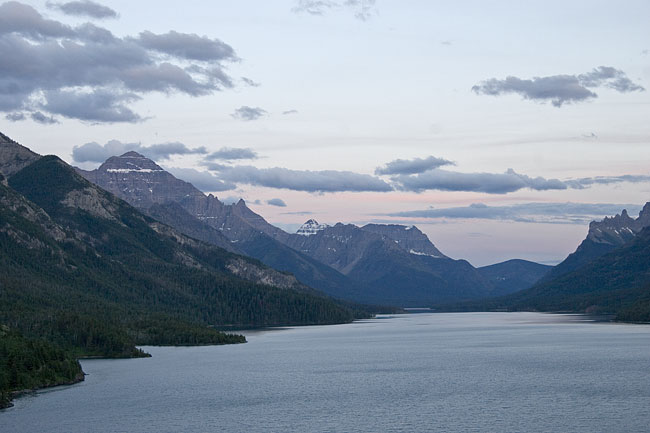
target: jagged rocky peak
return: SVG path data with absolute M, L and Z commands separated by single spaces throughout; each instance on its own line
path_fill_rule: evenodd
M 633 238 L 644 228 L 650 226 L 650 202 L 646 203 L 636 219 L 630 217 L 625 209 L 619 214 L 612 217 L 606 217 L 601 221 L 592 221 L 589 226 L 589 232 L 587 238 L 593 242 L 616 245 L 621 245 L 627 242 Z
M 408 226 L 393 224 L 368 224 L 362 227 L 363 230 L 381 235 L 391 240 L 402 249 L 412 254 L 417 255 L 429 256 L 436 258 L 448 258 L 443 253 L 439 251 L 426 235 L 415 226 Z
M 314 219 L 310 219 L 304 223 L 298 230 L 296 234 L 304 236 L 309 236 L 314 235 L 323 230 L 329 227 L 328 225 L 324 224 L 320 224 Z

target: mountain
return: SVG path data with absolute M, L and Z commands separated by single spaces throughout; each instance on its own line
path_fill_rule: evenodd
M 403 306 L 419 306 L 466 299 L 475 299 L 502 293 L 506 290 L 514 290 L 514 286 L 501 290 L 466 261 L 452 259 L 443 254 L 416 226 L 370 224 L 360 227 L 349 224 L 324 225 L 310 219 L 293 235 L 270 224 L 262 217 L 248 208 L 243 200 L 231 205 L 226 205 L 213 196 L 204 194 L 190 184 L 176 178 L 149 159 L 135 152 L 129 152 L 123 155 L 111 157 L 97 169 L 92 171 L 78 170 L 85 178 L 120 197 L 150 216 L 174 227 L 185 234 L 218 245 L 223 244 L 225 238 L 232 249 L 255 258 L 276 269 L 292 273 L 302 282 L 332 296 L 357 302 Z M 522 279 L 536 279 L 536 274 Z
M 19 144 L 0 132 L 0 173 L 5 179 L 41 157 L 27 148 Z
M 243 200 L 233 205 L 226 205 L 212 195 L 206 195 L 189 183 L 176 178 L 149 159 L 135 152 L 128 152 L 123 155 L 111 157 L 96 170 L 88 171 L 77 169 L 79 173 L 88 180 L 121 198 L 146 214 L 175 228 L 186 235 L 257 259 L 275 269 L 292 273 L 303 283 L 336 297 L 355 300 L 357 293 L 363 292 L 366 288 L 335 270 L 300 252 L 292 249 L 277 240 L 289 235 L 271 224 L 248 208 Z
M 484 278 L 467 261 L 450 259 L 437 249 L 417 227 L 411 226 L 369 224 L 363 227 L 339 223 L 333 226 L 321 225 L 311 219 L 295 234 L 284 234 L 278 239 L 295 250 L 300 251 L 340 272 L 371 289 L 359 294 L 356 300 L 363 302 L 397 305 L 407 307 L 429 305 L 458 300 L 479 298 L 489 295 L 492 285 Z
M 618 320 L 639 321 L 650 321 L 650 226 L 640 231 L 628 242 L 622 246 L 597 258 L 577 269 L 552 280 L 539 283 L 531 288 L 497 300 L 500 306 L 512 309 L 531 309 L 547 311 L 572 311 L 616 314 Z
M 73 168 L 54 156 L 45 156 L 37 159 L 0 184 L 0 263 L 3 271 L 0 277 L 0 322 L 22 331 L 28 336 L 43 337 L 64 347 L 84 353 L 113 356 L 138 354 L 133 344 L 191 344 L 241 341 L 241 337 L 218 333 L 212 326 L 249 326 L 292 324 L 340 323 L 352 320 L 352 312 L 300 283 L 292 275 L 276 271 L 257 261 L 193 239 L 141 213 L 133 207 L 78 175 Z
M 638 218 L 631 218 L 625 209 L 620 215 L 605 218 L 601 221 L 592 221 L 589 226 L 587 237 L 583 240 L 574 253 L 570 254 L 565 260 L 556 266 L 543 277 L 543 281 L 550 281 L 575 270 L 599 257 L 610 252 L 632 240 L 643 229 L 650 226 L 650 202 L 647 202 L 640 212 Z
M 529 261 L 516 259 L 478 268 L 478 272 L 494 286 L 490 296 L 500 296 L 516 292 L 531 287 L 537 282 L 553 268 L 552 266 L 544 265 Z

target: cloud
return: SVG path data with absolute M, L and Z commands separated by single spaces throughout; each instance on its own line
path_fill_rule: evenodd
M 396 188 L 401 190 L 419 192 L 427 190 L 480 192 L 494 194 L 504 194 L 526 188 L 537 190 L 561 190 L 569 188 L 567 184 L 557 179 L 547 179 L 540 177 L 532 178 L 526 175 L 520 174 L 511 169 L 502 174 L 496 173 L 464 173 L 439 169 L 435 169 L 414 175 L 399 175 L 393 178 Z
M 144 31 L 140 33 L 138 40 L 139 44 L 146 48 L 170 55 L 174 57 L 202 61 L 219 61 L 224 60 L 237 61 L 238 59 L 232 47 L 225 43 L 217 39 L 211 39 L 205 36 L 200 36 L 196 34 L 190 34 L 180 33 L 172 30 L 165 34 L 155 34 L 149 31 Z
M 46 4 L 48 8 L 57 9 L 64 13 L 64 14 L 76 16 L 85 16 L 98 19 L 113 18 L 119 17 L 116 11 L 108 7 L 89 0 L 83 0 L 81 1 L 72 1 L 64 3 L 57 3 L 47 2 Z
M 178 178 L 190 183 L 203 192 L 213 192 L 234 190 L 237 186 L 228 182 L 224 182 L 208 172 L 195 170 L 190 168 L 166 167 L 165 169 Z
M 239 61 L 233 48 L 219 39 L 173 31 L 161 34 L 145 31 L 134 37 L 117 37 L 105 28 L 88 23 L 73 27 L 58 21 L 44 18 L 34 7 L 17 2 L 7 2 L 0 5 L 0 58 L 13 60 L 0 63 L 0 112 L 41 112 L 47 115 L 56 114 L 89 122 L 140 122 L 146 119 L 132 109 L 134 103 L 149 93 L 184 94 L 195 97 L 213 94 L 224 89 L 233 87 L 232 79 L 225 71 L 225 64 Z
M 281 199 L 277 198 L 273 198 L 265 202 L 269 205 L 280 207 L 285 207 L 287 206 L 285 202 Z
M 230 115 L 234 118 L 246 121 L 251 121 L 256 120 L 266 115 L 267 113 L 266 111 L 259 107 L 242 106 L 236 110 Z
M 38 111 L 31 113 L 30 117 L 36 122 L 42 124 L 48 125 L 49 124 L 56 124 L 60 122 L 54 118 L 53 117 L 44 115 L 42 112 Z
M 397 159 L 388 163 L 383 167 L 379 167 L 375 170 L 375 174 L 380 175 L 412 174 L 420 173 L 446 165 L 455 165 L 453 162 L 442 158 L 439 158 L 432 156 L 425 158 L 417 158 L 410 160 Z
M 261 169 L 251 166 L 220 166 L 212 168 L 218 171 L 218 177 L 227 182 L 247 184 L 272 188 L 321 193 L 328 192 L 341 192 L 345 191 L 358 192 L 366 191 L 385 192 L 393 189 L 390 185 L 381 179 L 370 175 L 343 171 L 327 170 L 323 171 L 293 170 L 278 167 Z
M 297 114 L 298 112 L 299 111 L 295 109 L 292 109 L 284 111 L 281 113 L 284 115 Z
M 74 160 L 79 163 L 84 162 L 103 162 L 112 156 L 121 155 L 129 151 L 135 151 L 144 155 L 154 160 L 162 160 L 167 159 L 173 155 L 202 154 L 207 154 L 206 147 L 189 148 L 185 144 L 178 142 L 171 142 L 144 146 L 139 143 L 126 143 L 116 140 L 111 140 L 103 145 L 93 142 L 73 147 L 72 156 Z
M 47 102 L 41 107 L 49 112 L 61 115 L 65 117 L 93 122 L 124 122 L 135 123 L 141 121 L 141 117 L 130 109 L 127 104 L 142 99 L 135 93 L 114 92 L 109 90 L 99 89 L 92 92 L 60 90 L 49 91 L 45 92 Z
M 600 66 L 587 73 L 578 75 L 558 75 L 543 77 L 535 77 L 531 79 L 523 79 L 513 76 L 509 76 L 502 80 L 492 78 L 484 81 L 472 87 L 473 91 L 478 94 L 497 96 L 510 93 L 517 93 L 525 99 L 536 101 L 551 101 L 552 105 L 559 107 L 566 103 L 581 102 L 599 96 L 591 88 L 607 87 L 622 93 L 645 90 L 643 87 L 632 82 L 623 71 L 607 66 Z
M 645 183 L 650 182 L 650 175 L 622 175 L 618 176 L 601 176 L 581 178 L 573 180 L 568 180 L 564 182 L 573 189 L 583 189 L 595 185 L 608 185 L 626 182 L 633 183 Z
M 292 11 L 296 13 L 307 13 L 312 15 L 321 16 L 334 9 L 348 8 L 352 10 L 356 18 L 363 21 L 370 19 L 376 13 L 375 0 L 347 0 L 343 1 L 323 0 L 296 0 L 296 6 L 292 8 Z
M 252 87 L 259 87 L 261 84 L 249 78 L 245 77 L 241 77 L 241 81 L 248 85 Z
M 226 161 L 251 159 L 257 159 L 258 155 L 255 151 L 250 148 L 232 148 L 224 147 L 206 156 L 204 160 L 221 160 Z
M 638 205 L 602 203 L 577 203 L 567 202 L 565 203 L 529 203 L 501 206 L 489 206 L 482 203 L 477 203 L 463 207 L 441 208 L 399 212 L 387 214 L 387 216 L 432 219 L 473 219 L 496 220 L 537 223 L 585 224 L 593 220 L 620 213 L 624 208 L 637 213 L 642 207 Z
M 14 122 L 25 120 L 26 118 L 25 114 L 21 112 L 13 112 L 5 115 L 5 119 Z
M 283 212 L 282 215 L 296 215 L 300 216 L 313 215 L 314 213 L 315 212 L 307 211 L 294 211 L 292 212 Z

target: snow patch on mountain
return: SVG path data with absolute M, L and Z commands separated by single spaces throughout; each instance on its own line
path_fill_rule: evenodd
M 296 234 L 304 236 L 309 236 L 314 235 L 323 230 L 329 227 L 328 225 L 324 224 L 319 224 L 315 219 L 310 219 L 301 226 L 296 233 Z

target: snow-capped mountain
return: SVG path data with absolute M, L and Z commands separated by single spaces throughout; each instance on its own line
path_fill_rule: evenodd
M 320 231 L 325 229 L 330 226 L 323 224 L 319 224 L 315 219 L 309 219 L 298 229 L 296 233 L 297 235 L 308 236 L 315 235 Z

